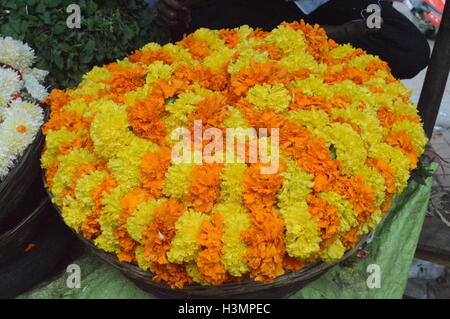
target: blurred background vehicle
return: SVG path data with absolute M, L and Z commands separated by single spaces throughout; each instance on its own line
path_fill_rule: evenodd
M 437 32 L 441 23 L 443 11 L 445 6 L 446 0 L 405 0 L 404 2 L 406 6 L 410 9 L 415 22 L 422 33 L 426 36 L 430 38 L 434 38 L 437 34 Z

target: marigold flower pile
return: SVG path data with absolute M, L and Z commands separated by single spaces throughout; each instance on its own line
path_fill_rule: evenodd
M 44 121 L 44 116 L 42 108 L 36 104 L 45 98 L 49 94 L 42 83 L 48 72 L 41 70 L 32 67 L 35 57 L 33 50 L 27 44 L 9 37 L 4 38 L 0 37 L 0 182 L 5 179 L 12 168 L 16 165 L 18 160 L 28 146 L 34 141 L 36 133 L 38 133 Z
M 54 202 L 61 207 L 65 223 L 106 251 L 116 254 L 120 261 L 134 263 L 153 273 L 156 281 L 165 281 L 174 288 L 195 282 L 204 285 L 217 285 L 249 279 L 267 283 L 288 272 L 299 270 L 307 263 L 319 260 L 330 262 L 337 260 L 358 241 L 358 236 L 374 229 L 388 210 L 393 200 L 405 187 L 427 141 L 415 106 L 409 99 L 410 93 L 391 73 L 385 62 L 349 45 L 338 45 L 328 38 L 321 28 L 299 22 L 283 23 L 271 32 L 244 27 L 220 30 L 199 29 L 176 44 L 161 45 L 150 43 L 124 60 L 92 69 L 75 89 L 53 91 L 46 101 L 52 107 L 51 120 L 45 125 L 46 145 L 42 158 L 49 190 L 54 194 Z M 204 128 L 279 128 L 280 169 L 274 174 L 261 174 L 263 163 L 178 163 L 170 156 L 174 142 L 170 134 L 178 127 L 193 129 L 194 120 L 201 120 Z M 270 134 L 259 139 L 272 139 Z

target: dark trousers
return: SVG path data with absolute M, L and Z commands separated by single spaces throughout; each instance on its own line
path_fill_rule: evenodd
M 283 21 L 289 22 L 302 19 L 311 24 L 332 25 L 340 25 L 355 19 L 361 19 L 361 11 L 372 3 L 378 4 L 377 0 L 332 0 L 325 4 L 309 15 L 305 15 L 294 3 L 281 0 L 207 0 L 192 11 L 192 27 L 191 32 L 200 27 L 215 29 L 226 28 L 234 28 L 246 24 L 254 28 L 258 27 L 270 31 Z M 381 1 L 382 9 L 381 14 L 384 22 L 379 33 L 341 40 L 340 43 L 349 43 L 356 47 L 362 48 L 371 54 L 377 55 L 383 60 L 389 63 L 393 74 L 398 78 L 411 78 L 428 65 L 430 50 L 427 41 L 416 27 L 387 1 Z

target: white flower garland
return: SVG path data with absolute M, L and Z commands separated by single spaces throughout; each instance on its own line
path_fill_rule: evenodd
M 37 104 L 41 101 L 48 95 L 46 88 L 41 84 L 47 75 L 47 71 L 42 70 L 32 67 L 35 57 L 34 51 L 28 45 L 9 37 L 3 38 L 0 37 L 0 182 L 3 181 L 11 169 L 16 165 L 17 161 L 26 149 L 33 141 L 44 121 L 44 113 L 42 108 Z

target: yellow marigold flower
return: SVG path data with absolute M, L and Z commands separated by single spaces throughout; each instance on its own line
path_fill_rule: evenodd
M 385 92 L 393 96 L 404 96 L 409 98 L 411 96 L 412 92 L 411 90 L 407 89 L 405 85 L 402 82 L 398 81 L 399 82 L 395 81 L 397 82 L 392 82 L 386 85 L 385 88 Z
M 64 107 L 64 110 L 70 112 L 74 112 L 79 116 L 83 116 L 85 112 L 88 107 L 88 105 L 85 101 L 84 99 L 75 99 L 71 101 Z
M 256 50 L 250 49 L 246 49 L 240 52 L 240 54 L 236 61 L 231 61 L 228 67 L 228 72 L 231 74 L 238 72 L 243 68 L 246 67 L 244 68 L 250 67 L 251 63 L 262 63 L 267 62 L 271 59 L 268 58 L 268 53 L 266 52 L 262 53 Z
M 337 260 L 341 258 L 344 254 L 346 249 L 345 248 L 340 240 L 335 240 L 331 245 L 327 247 L 321 256 L 321 259 L 326 262 L 332 262 Z
M 253 87 L 248 91 L 247 96 L 247 100 L 257 107 L 256 108 L 260 110 L 264 110 L 270 108 L 280 113 L 286 110 L 291 100 L 291 97 L 288 92 L 281 83 L 272 86 L 267 84 L 257 85 Z
M 252 33 L 253 29 L 247 25 L 244 25 L 236 29 L 238 33 L 240 41 L 240 43 L 245 42 L 248 36 Z
M 202 279 L 200 272 L 196 263 L 192 262 L 191 263 L 187 263 L 185 266 L 188 274 L 192 279 L 195 282 L 201 285 L 208 285 L 208 283 Z
M 286 170 L 280 174 L 284 179 L 284 183 L 277 196 L 281 215 L 284 221 L 286 229 L 285 240 L 286 250 L 291 257 L 305 259 L 320 249 L 319 245 L 322 240 L 320 233 L 320 228 L 317 222 L 313 220 L 311 215 L 308 210 L 308 206 L 306 200 L 311 191 L 314 184 L 312 181 L 313 176 L 302 171 L 293 160 L 285 156 L 281 156 L 286 165 Z
M 296 80 L 292 82 L 292 87 L 293 89 L 297 88 L 301 88 L 303 94 L 313 96 L 318 96 L 322 97 L 329 98 L 333 97 L 334 93 L 330 90 L 330 86 L 323 82 L 323 80 L 318 78 L 314 76 L 311 76 L 306 79 L 302 80 Z
M 111 171 L 111 174 L 118 183 L 129 188 L 137 187 L 140 185 L 141 175 L 141 167 L 142 158 L 149 152 L 156 152 L 160 147 L 148 140 L 141 139 L 135 136 L 132 136 L 127 145 L 119 148 L 116 157 L 110 159 L 108 163 L 108 167 Z
M 214 51 L 211 55 L 210 55 L 204 59 L 203 64 L 207 67 L 211 68 L 214 71 L 219 71 L 228 63 L 235 53 L 235 50 L 229 48 L 224 46 L 224 47 L 219 50 Z
M 167 52 L 178 62 L 188 62 L 192 61 L 192 57 L 188 50 L 182 47 L 175 45 L 171 43 L 168 43 L 162 47 L 163 50 Z
M 394 123 L 393 128 L 392 126 L 392 131 L 397 131 L 404 130 L 412 139 L 412 143 L 416 148 L 419 156 L 423 153 L 425 145 L 427 144 L 428 140 L 424 134 L 423 128 L 421 123 L 412 122 L 407 120 Z
M 389 111 L 393 112 L 394 114 L 401 115 L 410 116 L 419 118 L 418 111 L 415 105 L 411 102 L 405 103 L 405 102 L 401 100 L 396 100 L 398 101 L 394 101 L 393 105 L 389 108 Z
M 379 58 L 373 55 L 367 54 L 362 54 L 364 55 L 360 55 L 350 60 L 348 64 L 352 67 L 356 67 L 361 70 L 365 70 L 367 66 L 371 63 L 375 61 L 379 61 Z
M 380 125 L 379 121 L 375 112 L 371 111 L 363 110 L 359 109 L 356 105 L 351 105 L 346 108 L 332 108 L 332 117 L 335 119 L 341 118 L 350 122 L 356 125 L 360 130 L 360 135 L 365 144 L 365 147 L 368 149 L 371 145 L 375 145 L 379 143 L 383 140 L 383 129 Z
M 121 202 L 123 198 L 131 189 L 119 185 L 118 187 L 112 189 L 110 193 L 104 195 L 102 200 L 102 204 L 105 205 L 102 210 L 102 214 L 98 220 L 100 224 L 101 228 L 101 234 L 94 241 L 97 246 L 105 251 L 110 252 L 120 253 L 119 241 L 114 234 L 119 225 L 119 218 L 122 212 Z
M 53 181 L 52 189 L 51 190 L 55 196 L 53 199 L 55 203 L 60 204 L 63 196 L 66 190 L 71 189 L 73 181 L 72 180 L 76 172 L 76 170 L 79 166 L 91 163 L 96 163 L 97 159 L 95 155 L 90 152 L 86 149 L 74 149 L 66 155 L 61 157 L 61 162 L 55 175 Z
M 247 168 L 247 164 L 243 163 L 228 163 L 223 167 L 221 177 L 222 181 L 221 186 L 221 201 L 229 201 L 238 202 L 238 203 L 242 201 L 242 186 L 244 179 L 245 172 Z
M 136 261 L 139 267 L 144 270 L 148 270 L 150 268 L 151 264 L 151 262 L 147 261 L 145 257 L 144 256 L 144 246 L 142 245 L 140 245 L 136 247 L 135 253 Z
M 186 197 L 189 192 L 190 183 L 191 181 L 194 167 L 200 164 L 190 163 L 181 163 L 179 164 L 174 164 L 170 166 L 165 175 L 163 194 L 168 197 L 172 198 L 183 199 Z
M 137 101 L 142 99 L 143 96 L 147 96 L 152 90 L 152 85 L 147 85 L 147 84 L 142 87 L 138 88 L 137 89 L 126 93 L 125 96 L 124 100 L 124 104 L 127 108 L 130 107 L 134 106 L 137 102 Z M 115 103 L 111 101 L 110 103 Z
M 137 66 L 137 65 L 129 61 L 129 58 L 128 57 L 122 60 L 117 61 L 117 63 L 120 67 L 125 68 L 133 68 Z
M 374 108 L 378 105 L 382 105 L 384 104 L 378 104 L 375 97 L 379 94 L 374 94 L 366 87 L 360 86 L 352 81 L 348 80 L 343 81 L 330 86 L 330 91 L 332 89 L 333 95 L 342 94 L 352 98 L 351 100 L 364 103 L 368 108 Z
M 361 225 L 359 232 L 359 234 L 363 235 L 369 233 L 369 232 L 374 230 L 381 221 L 383 217 L 383 213 L 381 209 L 377 209 L 371 216 L 369 220 Z
M 91 196 L 92 191 L 101 184 L 108 175 L 107 171 L 101 171 L 97 170 L 83 176 L 77 183 L 75 189 L 75 199 L 69 196 L 64 202 L 62 215 L 68 226 L 80 232 L 80 228 L 87 215 L 91 212 L 95 203 Z
M 212 30 L 204 28 L 198 28 L 193 34 L 196 39 L 200 41 L 206 41 L 208 45 L 210 52 L 222 50 L 225 46 L 225 42 L 221 39 L 218 36 L 218 31 L 216 30 Z
M 345 44 L 331 50 L 330 53 L 331 56 L 336 59 L 343 59 L 349 56 L 355 52 L 357 50 L 349 44 Z
M 383 90 L 386 86 L 386 82 L 384 78 L 376 77 L 370 79 L 367 81 L 363 83 L 366 85 L 371 85 L 379 88 L 383 88 Z
M 326 142 L 335 147 L 337 158 L 341 163 L 343 167 L 343 173 L 350 176 L 356 175 L 355 172 L 363 166 L 367 157 L 367 151 L 361 138 L 358 133 L 354 131 L 352 127 L 348 124 L 334 123 L 319 130 L 318 131 L 318 136 L 326 141 Z
M 167 255 L 168 260 L 173 263 L 179 263 L 177 264 L 187 263 L 195 261 L 196 255 L 199 249 L 197 242 L 198 235 L 199 235 L 202 223 L 210 219 L 209 215 L 197 212 L 193 210 L 189 210 L 179 218 L 176 224 L 176 234 L 171 243 L 171 247 Z
M 406 186 L 409 178 L 409 161 L 406 157 L 400 150 L 393 147 L 385 143 L 380 143 L 380 144 L 372 146 L 369 151 L 368 156 L 383 160 L 387 162 L 390 168 L 392 168 L 395 176 L 396 194 L 400 193 Z
M 306 48 L 306 41 L 303 32 L 295 30 L 292 28 L 285 26 L 281 25 L 274 29 L 273 29 L 271 33 L 267 36 L 266 40 L 276 45 L 280 49 L 287 55 L 291 53 L 296 53 L 297 51 L 304 52 Z
M 128 232 L 134 240 L 142 244 L 145 242 L 144 236 L 148 226 L 151 223 L 154 209 L 160 206 L 168 200 L 165 198 L 161 198 L 159 199 L 151 199 L 138 205 L 132 216 L 127 219 L 126 227 Z
M 355 171 L 356 175 L 363 175 L 365 182 L 374 188 L 376 192 L 376 206 L 379 207 L 384 201 L 386 196 L 385 195 L 386 188 L 385 185 L 385 180 L 379 171 L 373 168 L 364 165 Z
M 240 276 L 248 272 L 247 262 L 244 258 L 247 252 L 247 248 L 241 236 L 241 232 L 249 228 L 251 224 L 250 219 L 247 212 L 245 211 L 240 202 L 236 202 L 231 199 L 229 201 L 221 202 L 216 205 L 213 212 L 222 215 L 224 219 L 224 232 L 222 238 L 223 245 L 222 252 L 222 256 L 221 260 L 226 270 L 233 276 Z
M 329 204 L 338 208 L 337 213 L 340 219 L 341 230 L 340 234 L 343 235 L 353 227 L 357 226 L 358 224 L 356 217 L 359 214 L 353 209 L 353 205 L 341 195 L 340 195 L 335 192 L 323 192 L 318 195 L 319 198 L 326 200 Z
M 189 91 L 181 94 L 172 102 L 167 103 L 165 106 L 165 110 L 169 113 L 165 119 L 165 123 L 167 132 L 171 133 L 175 129 L 181 127 L 187 127 L 190 123 L 187 116 L 196 110 L 196 104 L 202 100 L 203 100 L 203 97 L 194 93 Z
M 316 134 L 318 133 L 316 131 L 323 127 L 328 125 L 330 121 L 328 115 L 324 110 L 318 110 L 314 107 L 311 111 L 307 110 L 301 110 L 289 111 L 286 116 L 289 121 L 301 124 L 303 126 L 307 127 L 311 131 Z
M 228 107 L 230 111 L 230 113 L 226 119 L 224 121 L 222 127 L 225 128 L 249 128 L 250 126 L 247 122 L 244 117 L 240 111 L 230 106 L 231 107 Z
M 147 69 L 148 71 L 146 79 L 146 84 L 148 85 L 170 77 L 173 71 L 173 67 L 160 61 L 156 61 L 148 66 Z
M 280 61 L 279 64 L 285 67 L 292 72 L 305 68 L 319 74 L 325 73 L 327 69 L 327 64 L 320 64 L 310 55 L 305 52 L 299 53 L 293 53 L 285 55 Z
M 105 158 L 114 158 L 119 152 L 123 150 L 124 145 L 128 145 L 134 135 L 129 128 L 130 125 L 127 118 L 127 114 L 124 108 L 116 104 L 110 103 L 105 103 L 101 106 L 101 110 L 96 115 L 91 125 L 90 133 L 93 141 L 96 153 Z
M 149 43 L 143 46 L 140 50 L 143 51 L 151 50 L 155 51 L 160 49 L 162 47 L 159 44 L 152 42 L 150 43 Z
M 87 83 L 91 82 L 95 82 L 96 83 L 108 80 L 111 76 L 111 72 L 105 68 L 96 66 L 94 68 L 83 76 L 83 80 Z
M 69 144 L 72 141 L 78 136 L 86 133 L 88 130 L 80 130 L 76 132 L 70 132 L 67 128 L 63 128 L 57 131 L 49 130 L 47 134 L 46 144 L 46 148 L 41 157 L 41 163 L 43 168 L 47 168 L 51 164 L 57 160 L 60 151 L 59 148 L 60 146 Z

